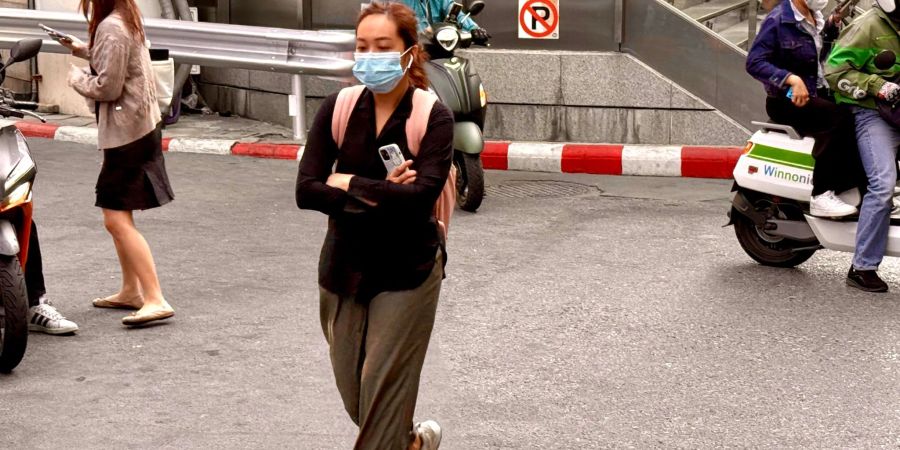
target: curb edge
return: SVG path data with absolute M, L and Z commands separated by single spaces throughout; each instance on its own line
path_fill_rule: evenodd
M 658 176 L 721 179 L 730 179 L 742 148 L 729 146 L 677 146 L 522 142 L 500 141 L 487 141 L 481 156 L 484 168 L 490 170 L 520 170 L 536 172 L 569 173 L 608 175 Z M 241 156 L 266 159 L 299 160 L 303 152 L 303 145 L 260 142 L 241 142 L 232 140 L 168 137 L 163 137 L 163 151 Z M 14 124 L 26 137 L 41 138 L 96 145 L 96 132 L 92 128 L 61 126 L 55 124 L 26 121 L 6 121 L 2 124 Z

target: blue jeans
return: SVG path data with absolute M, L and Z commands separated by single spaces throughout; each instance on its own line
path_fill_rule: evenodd
M 853 266 L 856 270 L 877 270 L 886 251 L 892 204 L 893 193 L 897 178 L 897 150 L 900 143 L 900 131 L 884 121 L 876 110 L 854 107 L 853 112 L 855 117 L 857 138 L 861 160 L 868 180 L 868 191 L 865 195 L 860 210 Z

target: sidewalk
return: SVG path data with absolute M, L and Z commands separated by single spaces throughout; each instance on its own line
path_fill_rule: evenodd
M 671 146 L 487 141 L 482 158 L 485 169 L 538 172 L 707 178 L 729 178 L 741 152 L 738 147 Z M 183 115 L 178 123 L 164 129 L 164 151 L 245 156 L 272 159 L 298 160 L 302 155 L 302 144 L 292 139 L 292 131 L 284 127 L 237 117 Z M 32 119 L 24 121 L 0 121 L 0 125 L 14 124 L 27 136 L 96 145 L 97 133 L 93 118 L 62 115 L 48 115 L 46 125 Z

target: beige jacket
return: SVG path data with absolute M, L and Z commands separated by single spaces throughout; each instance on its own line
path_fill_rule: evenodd
M 99 118 L 98 123 L 99 149 L 107 149 L 117 147 L 133 142 L 153 131 L 162 118 L 156 98 L 156 81 L 148 50 L 144 43 L 131 35 L 117 12 L 113 12 L 99 24 L 92 47 L 87 54 L 75 54 L 89 61 L 97 76 L 84 72 L 69 80 L 73 88 L 84 97 L 99 103 Z

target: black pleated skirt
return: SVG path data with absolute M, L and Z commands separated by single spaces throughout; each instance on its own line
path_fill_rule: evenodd
M 167 175 L 162 148 L 161 122 L 156 129 L 139 139 L 123 146 L 104 150 L 103 162 L 96 186 L 96 206 L 105 209 L 127 211 L 152 209 L 167 204 L 175 198 Z

